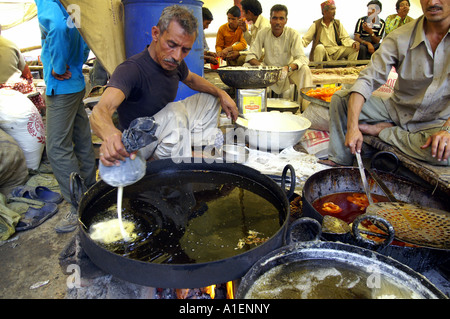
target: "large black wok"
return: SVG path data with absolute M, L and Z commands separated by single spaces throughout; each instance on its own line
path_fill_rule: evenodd
M 271 202 L 278 209 L 277 230 L 268 240 L 258 246 L 236 251 L 236 255 L 207 262 L 199 262 L 179 263 L 178 261 L 163 263 L 144 261 L 129 258 L 124 255 L 113 252 L 90 238 L 88 231 L 89 225 L 98 213 L 91 208 L 106 197 L 113 203 L 116 199 L 116 190 L 102 181 L 98 182 L 89 189 L 75 202 L 79 202 L 78 213 L 80 222 L 80 235 L 82 247 L 93 263 L 106 272 L 127 281 L 146 286 L 165 288 L 197 288 L 241 278 L 250 267 L 261 257 L 284 244 L 285 232 L 289 214 L 289 203 L 288 199 L 292 194 L 293 190 L 288 194 L 271 179 L 255 170 L 240 164 L 218 163 L 207 163 L 198 159 L 186 159 L 180 163 L 175 163 L 172 159 L 148 162 L 146 176 L 135 184 L 124 188 L 124 202 L 130 197 L 140 192 L 147 193 L 152 192 L 161 194 L 164 189 L 177 185 L 196 188 L 197 183 L 205 182 L 220 185 L 229 183 L 241 185 Z M 158 206 L 158 216 L 146 216 L 156 224 L 152 225 L 156 234 L 161 231 L 157 224 L 164 219 L 169 219 L 173 217 L 175 211 L 165 208 L 172 198 L 165 198 L 156 196 L 148 201 Z M 173 219 L 175 223 L 182 221 L 186 222 L 204 213 L 200 207 L 192 214 Z M 286 167 L 284 173 L 291 171 L 291 186 L 295 173 L 291 167 Z M 170 241 L 173 234 L 169 234 L 162 240 Z M 175 228 L 178 231 L 183 231 L 183 226 Z M 78 187 L 74 181 L 72 188 Z M 143 216 L 147 212 L 138 212 Z
M 302 193 L 302 216 L 314 218 L 321 223 L 324 217 L 313 207 L 313 202 L 317 199 L 330 194 L 345 192 L 355 192 L 364 193 L 360 174 L 357 167 L 342 167 L 340 168 L 331 168 L 311 175 L 305 183 Z M 417 271 L 423 271 L 440 264 L 443 264 L 450 261 L 450 254 L 448 250 L 438 249 L 434 249 L 426 247 L 406 247 L 391 245 L 377 244 L 369 241 L 363 240 L 361 236 L 355 237 L 353 233 L 339 234 L 323 232 L 322 236 L 325 240 L 334 241 L 338 241 L 370 249 L 391 257 L 407 265 Z M 430 190 L 412 181 L 390 173 L 379 171 L 375 171 L 399 201 L 421 205 L 425 207 L 430 207 L 447 211 L 450 206 L 450 199 L 434 193 Z M 371 177 L 367 174 L 370 188 L 372 194 L 384 195 L 383 191 Z

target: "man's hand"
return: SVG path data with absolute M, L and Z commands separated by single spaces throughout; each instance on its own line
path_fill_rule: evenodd
M 231 51 L 227 54 L 226 59 L 229 60 L 236 60 L 240 55 L 241 54 L 237 51 Z
M 104 166 L 109 166 L 118 165 L 121 163 L 118 161 L 124 161 L 126 156 L 132 159 L 137 155 L 133 154 L 129 154 L 126 150 L 121 140 L 122 136 L 121 131 L 111 135 L 104 139 L 103 143 L 100 147 L 99 158 Z
M 52 74 L 56 79 L 61 81 L 65 80 L 70 79 L 72 74 L 71 73 L 69 70 L 70 67 L 67 64 L 66 66 L 66 70 L 64 74 L 57 74 L 52 68 Z
M 281 71 L 280 80 L 280 81 L 284 81 L 288 75 L 289 67 L 290 66 L 284 66 Z
M 362 26 L 365 31 L 369 34 L 372 34 L 373 32 L 372 28 L 368 26 L 366 22 L 364 22 Z
M 242 31 L 245 32 L 247 31 L 247 27 L 246 20 L 242 18 L 240 19 L 239 19 L 238 23 L 238 27 L 241 28 Z
M 360 47 L 360 43 L 356 41 L 354 41 L 352 45 L 352 46 L 355 51 L 359 51 Z
M 354 154 L 361 151 L 362 146 L 363 142 L 363 135 L 359 129 L 355 128 L 356 129 L 348 130 L 345 137 L 345 146 L 348 147 L 351 153 Z
M 211 56 L 204 55 L 204 62 L 206 63 L 210 63 L 215 65 L 219 63 L 219 62 L 215 57 Z
M 431 146 L 431 152 L 432 156 L 437 158 L 438 161 L 444 160 L 445 162 L 450 156 L 450 133 L 446 131 L 439 131 L 428 138 L 424 145 L 421 146 L 422 149 L 424 149 Z
M 234 100 L 225 92 L 222 92 L 225 94 L 220 94 L 219 98 L 220 98 L 222 108 L 226 114 L 228 118 L 231 118 L 234 122 L 238 118 L 239 112 L 236 104 Z
M 232 51 L 232 47 L 228 47 L 217 53 L 219 57 L 222 57 L 220 58 L 226 59 L 228 54 L 228 53 Z

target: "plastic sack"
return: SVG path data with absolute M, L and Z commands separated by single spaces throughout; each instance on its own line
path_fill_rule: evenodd
M 319 158 L 328 158 L 329 134 L 327 131 L 311 130 L 307 130 L 300 143 L 308 154 L 312 154 Z
M 106 167 L 100 161 L 99 168 L 99 172 L 102 179 L 108 184 L 115 187 L 126 186 L 133 184 L 142 178 L 146 172 L 146 161 L 140 150 L 157 139 L 155 133 L 158 126 L 153 117 L 141 117 L 133 120 L 130 124 L 129 128 L 122 133 L 122 141 L 128 153 L 138 151 L 134 160 L 132 160 L 128 157 L 117 166 Z
M 329 113 L 329 108 L 311 102 L 302 115 L 309 120 L 310 120 L 311 124 L 310 129 L 322 131 L 329 131 L 329 124 L 330 120 Z
M 16 140 L 25 155 L 26 162 L 28 169 L 38 170 L 45 144 L 45 133 L 44 124 L 42 118 L 34 104 L 28 99 L 26 95 L 14 90 L 0 89 L 0 128 Z
M 133 184 L 141 179 L 145 175 L 146 171 L 146 162 L 143 156 L 140 151 L 138 151 L 134 160 L 133 160 L 128 157 L 117 166 L 104 166 L 100 160 L 99 167 L 99 173 L 103 181 L 105 181 L 109 185 L 114 187 L 127 186 Z

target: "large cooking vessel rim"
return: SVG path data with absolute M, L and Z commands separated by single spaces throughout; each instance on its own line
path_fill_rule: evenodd
M 380 271 L 385 273 L 386 276 L 398 284 L 402 284 L 409 289 L 420 294 L 422 297 L 424 293 L 430 293 L 436 297 L 442 299 L 447 299 L 449 298 L 432 283 L 422 275 L 404 264 L 390 257 L 365 248 L 345 243 L 316 240 L 309 241 L 291 242 L 289 244 L 275 250 L 259 259 L 248 271 L 243 278 L 237 292 L 237 298 L 244 298 L 250 289 L 260 277 L 275 267 L 292 263 L 311 261 L 320 261 L 345 264 L 359 269 L 366 273 L 370 267 L 377 266 L 381 266 Z M 414 279 L 413 283 L 405 279 Z M 372 260 L 372 264 L 367 263 Z
M 109 185 L 100 179 L 86 191 L 83 195 L 78 206 L 78 217 L 81 230 L 86 240 L 93 244 L 99 249 L 118 258 L 144 265 L 151 265 L 152 268 L 165 268 L 169 267 L 174 269 L 199 268 L 222 263 L 227 260 L 241 256 L 259 249 L 267 243 L 272 243 L 278 240 L 280 236 L 284 237 L 286 230 L 289 221 L 290 205 L 286 193 L 283 199 L 284 203 L 280 202 L 279 209 L 283 208 L 283 223 L 279 225 L 278 230 L 265 242 L 235 255 L 207 262 L 177 264 L 173 263 L 156 263 L 129 258 L 116 253 L 104 247 L 99 243 L 90 238 L 87 227 L 81 222 L 83 214 L 88 204 L 95 201 L 98 198 L 114 190 L 116 188 Z M 205 164 L 202 160 L 202 163 L 182 163 L 181 170 L 176 168 L 178 164 L 174 162 L 175 166 L 171 166 L 161 171 L 152 172 L 151 163 L 148 166 L 147 173 L 143 178 L 148 178 L 154 175 L 171 175 L 180 171 L 192 173 L 216 173 L 239 177 L 257 183 L 258 187 L 262 187 L 271 193 L 274 199 L 281 199 L 281 193 L 285 191 L 279 187 L 277 183 L 267 176 L 252 168 L 245 166 L 246 171 L 248 175 L 244 176 L 238 175 L 235 171 L 229 172 L 216 169 L 208 169 L 208 166 L 200 167 Z M 214 163 L 216 168 L 227 167 L 244 167 L 244 165 L 236 163 Z M 256 181 L 248 176 L 254 174 L 260 178 L 264 179 L 266 183 L 272 185 L 263 185 L 260 181 Z M 101 192 L 90 199 L 86 197 L 94 191 Z M 160 163 L 170 161 L 168 160 L 159 160 Z M 187 169 L 191 165 L 198 168 Z

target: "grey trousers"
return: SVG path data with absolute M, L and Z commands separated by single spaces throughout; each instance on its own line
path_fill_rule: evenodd
M 350 94 L 350 90 L 342 90 L 337 92 L 333 95 L 329 110 L 330 120 L 330 130 L 329 159 L 341 165 L 352 165 L 354 156 L 344 144 L 347 125 L 348 103 L 348 99 Z M 435 158 L 431 156 L 431 148 L 421 149 L 421 147 L 431 135 L 437 132 L 440 128 L 429 129 L 416 132 L 409 132 L 397 126 L 382 129 L 378 137 L 388 144 L 395 146 L 401 151 L 411 157 L 433 165 L 450 166 L 450 160 L 444 161 L 439 161 Z M 362 122 L 372 124 L 391 121 L 384 100 L 379 97 L 373 96 L 364 103 L 359 119 Z
M 351 61 L 357 60 L 359 52 L 354 49 L 350 47 L 339 46 L 337 51 L 333 54 L 329 54 L 326 48 L 322 44 L 318 44 L 314 50 L 314 62 L 331 61 L 336 61 L 341 59 L 345 59 Z
M 70 174 L 74 172 L 78 173 L 83 179 L 87 188 L 96 182 L 96 171 L 95 156 L 92 142 L 90 124 L 83 102 L 85 90 L 80 92 L 71 94 L 46 96 L 46 147 L 47 155 L 55 177 L 59 184 L 61 193 L 66 201 L 70 202 L 70 192 L 69 188 Z
M 160 111 L 154 115 L 155 120 L 158 125 L 155 135 L 157 136 L 158 140 L 141 149 L 144 158 L 148 159 L 152 157 L 155 159 L 192 157 L 192 147 L 196 148 L 214 144 L 217 134 L 221 132 L 218 128 L 218 123 L 221 107 L 220 100 L 212 95 L 204 93 L 197 93 L 183 100 L 169 103 Z

